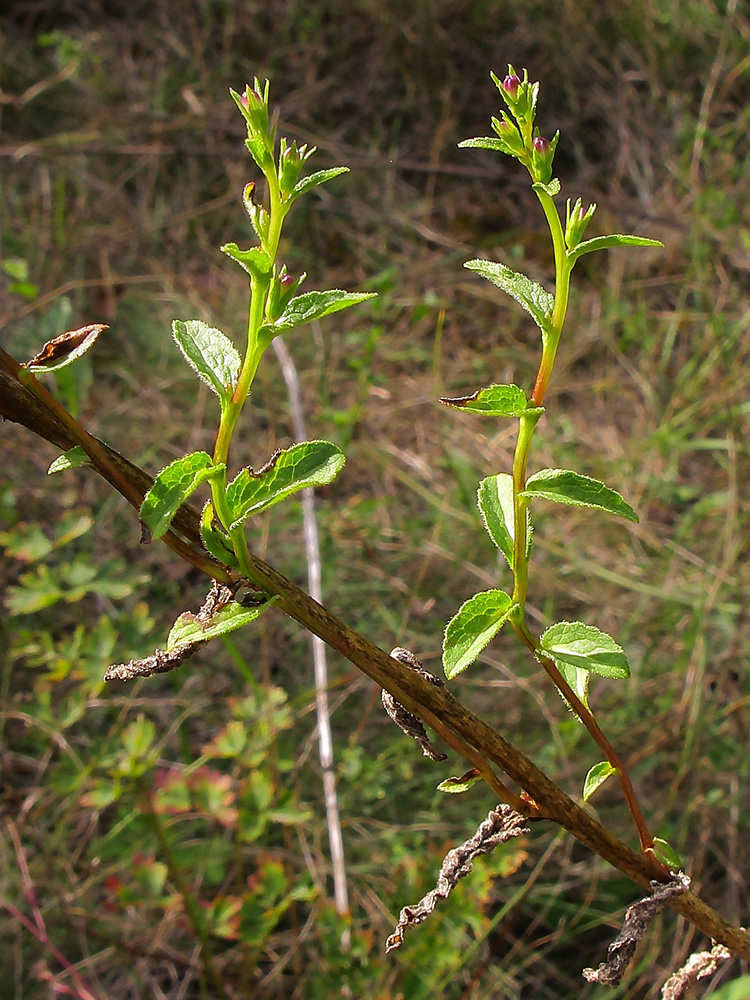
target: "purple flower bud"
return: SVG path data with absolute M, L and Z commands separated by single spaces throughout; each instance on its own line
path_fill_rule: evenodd
M 536 137 L 533 141 L 533 147 L 536 153 L 543 157 L 550 150 L 550 141 L 541 137 Z
M 502 83 L 502 87 L 506 94 L 512 99 L 516 98 L 521 81 L 519 77 L 515 74 L 511 74 L 506 76 Z
M 279 283 L 284 290 L 296 284 L 296 279 L 291 275 L 287 273 L 282 273 L 279 278 Z

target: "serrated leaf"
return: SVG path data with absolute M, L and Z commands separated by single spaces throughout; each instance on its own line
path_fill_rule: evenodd
M 167 639 L 166 652 L 171 653 L 186 645 L 205 642 L 229 633 L 246 625 L 256 619 L 275 600 L 272 598 L 259 605 L 246 608 L 233 600 L 212 614 L 210 621 L 204 622 L 196 615 L 190 612 L 183 612 L 174 623 Z
M 591 768 L 586 776 L 584 783 L 582 796 L 584 801 L 588 801 L 599 787 L 606 781 L 609 776 L 616 773 L 616 769 L 607 761 L 603 761 L 596 764 Z
M 257 472 L 249 468 L 243 469 L 227 488 L 227 501 L 233 516 L 231 528 L 235 528 L 252 515 L 257 514 L 301 489 L 326 485 L 333 481 L 345 463 L 345 457 L 342 451 L 332 443 L 318 440 L 303 442 L 275 453 L 267 464 Z
M 545 469 L 529 477 L 521 496 L 531 498 L 540 498 L 570 505 L 602 510 L 635 522 L 639 520 L 638 516 L 630 505 L 624 500 L 620 494 L 606 486 L 598 480 L 569 470 Z
M 88 455 L 80 445 L 76 445 L 58 457 L 48 468 L 47 474 L 50 475 L 69 469 L 92 465 L 91 461 Z
M 653 850 L 658 860 L 667 867 L 674 870 L 682 870 L 684 867 L 684 863 L 681 857 L 667 841 L 661 838 L 655 837 L 653 843 Z
M 229 399 L 235 386 L 241 366 L 241 359 L 239 353 L 229 339 L 219 330 L 211 327 L 199 320 L 181 321 L 175 320 L 172 325 L 174 338 L 185 359 L 203 381 L 224 401 Z
M 464 267 L 479 274 L 499 287 L 517 301 L 532 317 L 545 335 L 548 328 L 548 318 L 552 311 L 555 298 L 541 286 L 524 275 L 514 271 L 499 263 L 478 259 L 465 262 Z
M 462 793 L 472 787 L 482 776 L 477 768 L 472 768 L 459 777 L 450 777 L 441 782 L 437 787 L 439 791 L 452 794 Z
M 618 246 L 631 246 L 664 247 L 663 243 L 659 241 L 631 235 L 612 234 L 614 235 L 595 237 L 583 242 L 567 253 L 568 258 L 576 259 L 582 255 L 600 250 Z
M 486 136 L 484 137 L 477 137 L 464 140 L 458 143 L 458 148 L 484 148 L 499 152 L 508 153 L 509 149 L 508 144 L 499 138 Z
M 558 660 L 556 664 L 561 673 L 573 691 L 584 705 L 590 712 L 589 697 L 589 688 L 591 675 L 589 670 Z M 571 707 L 564 693 L 560 691 L 561 696 L 568 706 Z
M 536 182 L 531 186 L 535 190 L 541 190 L 551 197 L 555 197 L 561 191 L 561 184 L 558 178 L 553 178 L 548 182 Z
M 477 495 L 478 505 L 485 528 L 493 542 L 503 554 L 512 569 L 514 558 L 514 520 L 513 497 L 513 480 L 511 475 L 502 473 L 483 479 L 479 485 Z
M 140 519 L 150 530 L 153 538 L 159 538 L 167 531 L 172 519 L 179 508 L 201 483 L 209 479 L 225 468 L 224 464 L 214 465 L 212 457 L 204 452 L 193 452 L 174 461 L 159 473 L 144 499 L 139 512 Z
M 524 391 L 516 385 L 500 385 L 495 384 L 481 389 L 468 396 L 450 398 L 446 397 L 440 397 L 439 402 L 450 407 L 483 415 L 510 417 L 518 417 L 527 410 L 528 404 Z
M 215 519 L 213 506 L 209 500 L 204 507 L 201 518 L 200 530 L 202 542 L 209 553 L 220 562 L 235 569 L 240 569 L 234 550 L 227 535 L 219 527 L 215 526 Z
M 26 363 L 25 367 L 36 373 L 50 373 L 61 369 L 74 362 L 93 346 L 101 333 L 110 327 L 103 324 L 92 324 L 76 330 L 66 332 L 45 343 L 41 351 Z
M 251 275 L 266 275 L 270 273 L 273 265 L 271 257 L 260 247 L 253 247 L 247 250 L 241 250 L 236 243 L 232 242 L 224 245 L 219 249 L 236 261 Z
M 550 654 L 558 665 L 562 662 L 604 676 L 618 678 L 626 678 L 630 676 L 630 670 L 627 658 L 621 646 L 611 637 L 594 626 L 579 622 L 559 622 L 547 629 L 540 638 L 540 648 Z
M 305 193 L 309 190 L 321 184 L 325 183 L 329 180 L 344 173 L 349 172 L 349 168 L 345 166 L 339 166 L 318 171 L 304 178 L 297 183 L 292 192 L 293 197 L 296 198 Z
M 510 475 L 503 473 L 489 477 L 480 482 L 477 494 L 477 501 L 483 523 L 491 539 L 504 555 L 510 567 L 513 568 L 514 552 L 514 538 L 513 481 Z M 527 535 L 526 558 L 530 557 L 532 531 L 530 513 L 527 507 L 526 512 Z
M 279 319 L 273 324 L 273 329 L 277 331 L 294 328 L 339 311 L 350 307 L 375 296 L 378 293 L 354 293 L 335 289 L 324 291 L 313 291 L 305 293 L 290 300 Z
M 507 594 L 499 590 L 490 590 L 475 595 L 464 603 L 446 627 L 443 644 L 443 664 L 446 677 L 452 679 L 472 664 L 505 623 L 515 606 Z

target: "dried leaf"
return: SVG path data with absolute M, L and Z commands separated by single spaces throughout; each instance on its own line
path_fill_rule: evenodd
M 689 989 L 700 979 L 713 975 L 717 970 L 720 963 L 732 957 L 730 951 L 723 945 L 716 943 L 710 952 L 705 951 L 692 954 L 682 968 L 672 975 L 662 988 L 662 1000 L 681 1000 L 686 996 Z
M 392 721 L 407 735 L 413 738 L 421 747 L 424 755 L 434 761 L 441 761 L 447 759 L 447 754 L 437 752 L 433 746 L 421 721 L 401 705 L 390 693 L 383 689 L 381 696 L 382 704 Z M 390 652 L 391 657 L 405 664 L 435 685 L 444 686 L 442 681 L 424 669 L 423 665 L 415 655 L 405 648 L 396 647 Z
M 668 883 L 651 882 L 653 894 L 635 903 L 627 909 L 622 929 L 609 946 L 607 962 L 601 963 L 597 969 L 588 968 L 583 970 L 583 977 L 589 982 L 595 982 L 608 986 L 615 986 L 619 984 L 634 954 L 638 941 L 643 937 L 654 918 L 666 905 L 669 899 L 688 890 L 690 885 L 690 879 L 684 873 L 680 873 Z
M 75 360 L 91 347 L 99 336 L 109 326 L 102 324 L 91 324 L 74 331 L 66 332 L 45 343 L 41 351 L 29 361 L 25 366 L 31 370 L 43 372 L 52 371 Z
M 399 947 L 402 943 L 406 930 L 423 922 L 435 908 L 438 900 L 447 898 L 460 879 L 471 872 L 474 860 L 477 856 L 491 852 L 497 845 L 529 831 L 522 816 L 505 804 L 501 804 L 491 811 L 472 837 L 448 853 L 442 864 L 436 887 L 415 905 L 404 907 L 401 911 L 396 928 L 386 941 L 386 953 Z

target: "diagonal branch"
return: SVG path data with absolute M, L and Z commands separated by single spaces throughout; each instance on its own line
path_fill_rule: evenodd
M 499 767 L 529 795 L 538 808 L 529 805 L 528 817 L 544 816 L 568 830 L 576 839 L 643 888 L 649 889 L 651 880 L 667 881 L 666 870 L 654 859 L 638 853 L 612 835 L 506 739 L 441 686 L 437 686 L 363 637 L 256 555 L 250 557 L 256 581 L 277 598 L 280 609 L 340 653 L 393 696 L 406 709 L 431 727 L 452 732 L 478 751 L 485 760 Z M 68 448 L 77 443 L 56 414 L 45 411 L 35 396 L 18 383 L 3 361 L 9 357 L 0 348 L 0 416 L 18 422 L 59 447 Z M 690 891 L 671 898 L 668 904 L 708 936 L 727 947 L 736 956 L 750 962 L 750 933 L 726 920 Z M 148 474 L 94 438 L 130 485 L 143 496 L 153 480 Z M 183 505 L 175 519 L 174 525 L 189 542 L 200 545 L 199 520 L 196 510 Z M 93 464 L 96 469 L 109 482 L 107 471 Z

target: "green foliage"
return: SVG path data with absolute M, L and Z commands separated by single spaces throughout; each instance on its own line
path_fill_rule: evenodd
M 252 622 L 267 608 L 268 601 L 257 607 L 246 608 L 235 602 L 230 602 L 225 606 L 220 608 L 212 616 L 208 625 L 189 612 L 182 613 L 171 628 L 167 641 L 166 651 L 171 653 L 183 645 L 207 641 L 230 633 Z
M 140 511 L 140 517 L 150 530 L 154 538 L 160 538 L 168 529 L 173 517 L 179 508 L 203 482 L 219 475 L 225 468 L 225 464 L 216 465 L 210 456 L 204 452 L 194 452 L 175 460 L 159 472 L 144 499 Z
M 446 627 L 443 645 L 443 664 L 446 677 L 452 679 L 472 664 L 508 620 L 515 607 L 510 596 L 499 590 L 492 590 L 476 594 L 464 603 Z
M 256 472 L 251 469 L 243 469 L 227 487 L 226 500 L 231 518 L 229 529 L 237 528 L 250 518 L 302 489 L 327 485 L 333 481 L 345 463 L 345 456 L 337 446 L 325 441 L 307 441 L 277 452 L 263 468 Z
M 532 317 L 544 335 L 548 332 L 549 320 L 554 304 L 554 297 L 540 285 L 527 277 L 499 263 L 482 260 L 472 260 L 463 264 L 466 268 L 479 274 L 499 287 L 518 302 Z
M 236 384 L 241 365 L 241 358 L 235 347 L 223 333 L 198 320 L 183 322 L 176 319 L 173 323 L 173 336 L 188 363 L 198 375 L 220 398 L 223 405 L 227 402 Z
M 638 516 L 629 504 L 616 492 L 597 480 L 569 470 L 545 469 L 529 477 L 523 490 L 520 495 L 526 498 L 537 498 L 550 500 L 564 504 L 602 510 L 638 522 Z

